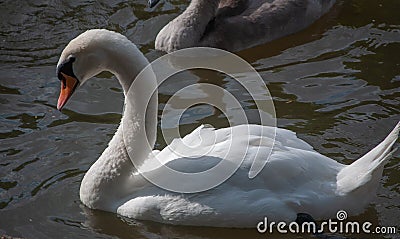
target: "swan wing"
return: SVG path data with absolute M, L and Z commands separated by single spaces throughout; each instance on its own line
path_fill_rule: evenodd
M 237 151 L 247 150 L 241 165 L 233 175 L 223 183 L 212 189 L 201 193 L 185 194 L 174 193 L 159 188 L 153 185 L 149 185 L 136 193 L 133 198 L 122 205 L 118 208 L 118 214 L 139 219 L 150 220 L 175 224 L 244 227 L 254 227 L 258 220 L 267 215 L 269 219 L 278 220 L 295 219 L 297 212 L 303 212 L 315 207 L 324 207 L 324 203 L 331 203 L 335 196 L 337 172 L 345 166 L 314 151 L 311 146 L 296 137 L 295 133 L 287 130 L 255 125 L 242 125 L 218 130 L 201 126 L 182 139 L 172 142 L 169 147 L 188 153 L 184 158 L 175 154 L 173 150 L 166 148 L 157 154 L 166 166 L 181 172 L 201 172 L 214 167 L 222 161 L 229 147 L 236 150 L 233 155 L 238 155 Z M 249 179 L 248 174 L 255 155 L 268 155 L 273 144 L 274 148 L 268 162 L 262 171 L 255 178 Z M 230 136 L 234 134 L 248 132 L 240 138 L 249 138 L 249 146 L 242 145 L 246 140 L 233 141 Z M 151 168 L 148 175 L 156 177 L 161 175 L 157 168 Z M 208 146 L 210 150 L 206 152 L 197 148 Z M 238 160 L 231 157 L 225 159 L 233 163 Z M 189 150 L 185 148 L 189 146 L 196 146 Z M 182 182 L 187 185 L 192 182 Z M 231 146 L 233 142 L 237 144 Z

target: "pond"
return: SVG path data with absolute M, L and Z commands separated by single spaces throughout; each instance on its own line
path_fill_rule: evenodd
M 89 210 L 79 202 L 79 186 L 84 174 L 100 155 L 113 135 L 120 121 L 123 104 L 122 88 L 111 74 L 103 73 L 80 88 L 61 113 L 56 108 L 60 84 L 55 74 L 55 69 L 60 53 L 70 40 L 89 28 L 105 28 L 120 32 L 136 44 L 150 61 L 164 54 L 154 50 L 154 39 L 160 29 L 187 6 L 188 1 L 176 0 L 163 0 L 155 9 L 148 9 L 146 0 L 124 1 L 120 0 L 78 1 L 47 0 L 11 1 L 0 1 L 0 122 L 0 234 L 30 238 L 267 238 L 253 229 L 225 229 L 198 227 L 171 226 L 123 218 L 111 213 Z M 262 76 L 272 95 L 276 110 L 278 126 L 296 132 L 298 137 L 310 143 L 317 151 L 342 163 L 349 164 L 377 145 L 390 131 L 400 119 L 400 4 L 398 0 L 374 1 L 351 0 L 338 2 L 330 12 L 307 29 L 287 37 L 236 53 L 252 65 Z M 385 167 L 376 198 L 362 215 L 351 217 L 351 221 L 370 221 L 375 225 L 400 227 L 400 156 L 397 151 Z M 209 82 L 234 92 L 239 89 L 232 80 L 206 71 L 187 71 L 177 75 L 160 87 L 160 113 L 171 95 L 183 87 L 182 78 L 187 82 Z M 210 106 L 198 105 L 186 111 L 180 123 L 180 131 L 184 135 L 203 123 L 211 123 L 217 127 L 227 126 L 227 121 L 222 112 Z M 398 235 L 350 235 L 354 238 L 399 238 L 399 234 Z M 166 145 L 160 135 L 156 147 L 162 148 Z M 246 107 L 250 112 L 254 103 L 245 98 Z M 293 238 L 293 235 L 274 235 L 270 238 Z M 307 235 L 296 235 L 296 238 L 314 238 Z

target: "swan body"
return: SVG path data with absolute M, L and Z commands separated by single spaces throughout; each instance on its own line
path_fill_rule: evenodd
M 327 12 L 334 4 L 336 0 L 272 0 L 268 1 L 262 0 L 192 0 L 186 10 L 180 15 L 167 24 L 159 33 L 156 38 L 155 45 L 156 49 L 169 52 L 188 47 L 203 46 L 215 47 L 231 51 L 236 51 L 262 44 L 297 32 L 309 26 Z M 150 0 L 151 6 L 153 1 L 159 0 Z
M 129 106 L 127 102 L 121 123 L 108 146 L 96 162 L 92 165 L 83 178 L 80 189 L 80 199 L 87 207 L 117 213 L 127 217 L 170 224 L 223 227 L 254 227 L 266 216 L 269 220 L 289 222 L 295 220 L 297 213 L 308 213 L 318 219 L 333 218 L 338 210 L 345 210 L 349 213 L 360 213 L 375 195 L 384 164 L 391 154 L 391 149 L 398 137 L 400 122 L 395 128 L 382 142 L 368 153 L 350 165 L 343 165 L 314 151 L 310 145 L 298 138 L 294 132 L 284 129 L 258 125 L 240 125 L 228 128 L 217 129 L 201 126 L 180 140 L 175 140 L 163 150 L 159 151 L 144 148 L 140 143 L 143 138 L 143 131 L 148 134 L 149 142 L 154 145 L 157 116 L 157 108 L 156 93 L 149 106 L 138 103 L 144 89 L 134 88 L 132 93 L 138 100 Z M 126 96 L 130 85 L 137 74 L 148 62 L 132 42 L 120 34 L 105 30 L 89 30 L 71 41 L 61 55 L 57 69 L 60 80 L 68 86 L 68 72 L 81 83 L 104 70 L 114 73 L 122 85 Z M 171 192 L 158 187 L 149 182 L 139 173 L 139 169 L 155 176 L 162 176 L 153 162 L 155 154 L 165 165 L 182 172 L 200 172 L 218 164 L 229 150 L 233 150 L 232 156 L 226 159 L 234 161 L 236 152 L 247 152 L 242 163 L 233 176 L 219 186 L 204 192 L 187 194 Z M 269 161 L 262 171 L 253 179 L 249 179 L 248 174 L 256 151 L 260 150 L 260 155 L 266 155 L 270 147 L 274 147 Z M 136 127 L 123 127 L 125 117 L 133 117 L 136 109 L 147 106 L 148 114 L 144 123 L 140 117 L 134 117 L 137 121 Z M 143 162 L 136 169 L 128 155 L 123 136 L 130 137 L 137 142 L 131 145 L 137 162 Z M 184 153 L 189 157 L 181 157 L 173 153 L 171 149 L 183 147 L 183 143 L 194 147 Z M 211 138 L 215 139 L 212 149 L 205 155 L 199 157 L 203 149 L 210 146 Z M 231 141 L 230 135 L 241 134 L 239 140 Z M 230 148 L 229 143 L 235 143 Z M 149 82 L 155 79 L 150 77 Z

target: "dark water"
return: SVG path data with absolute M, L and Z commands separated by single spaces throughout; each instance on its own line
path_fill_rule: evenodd
M 110 74 L 103 74 L 80 88 L 61 114 L 55 108 L 60 85 L 55 75 L 55 65 L 64 46 L 82 31 L 92 28 L 106 28 L 121 32 L 138 45 L 150 60 L 162 54 L 153 50 L 155 36 L 163 25 L 184 9 L 189 2 L 177 0 L 163 2 L 155 9 L 148 9 L 145 1 L 84 1 L 79 0 L 68 1 L 54 0 L 20 1 L 0 1 L 0 123 L 0 234 L 32 238 L 267 238 L 313 238 L 305 235 L 259 235 L 256 230 L 222 229 L 168 226 L 149 222 L 128 221 L 113 214 L 89 210 L 81 205 L 79 199 L 79 185 L 84 174 L 105 148 L 119 123 L 123 99 L 120 87 Z M 293 130 L 318 151 L 342 163 L 351 163 L 382 140 L 400 119 L 400 4 L 399 0 L 374 1 L 351 0 L 340 2 L 330 13 L 306 30 L 280 40 L 238 53 L 255 67 L 263 76 L 274 99 L 279 126 Z M 376 199 L 363 214 L 349 219 L 371 222 L 375 225 L 400 227 L 400 158 L 397 152 L 385 168 Z M 238 87 L 228 79 L 221 79 L 214 74 L 186 72 L 160 88 L 160 101 L 164 104 L 174 92 L 182 87 L 181 76 L 188 82 L 211 82 L 234 92 Z M 220 112 L 210 107 L 196 106 L 186 112 L 180 131 L 186 134 L 200 123 L 212 122 L 216 126 L 227 125 Z M 393 235 L 351 235 L 356 238 L 400 238 L 400 233 Z M 164 146 L 161 139 L 158 148 Z

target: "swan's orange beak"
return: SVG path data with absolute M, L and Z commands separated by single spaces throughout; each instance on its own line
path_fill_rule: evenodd
M 61 91 L 58 99 L 57 108 L 59 110 L 61 110 L 67 102 L 72 95 L 78 85 L 79 81 L 75 78 L 60 72 L 63 78 L 61 81 Z

